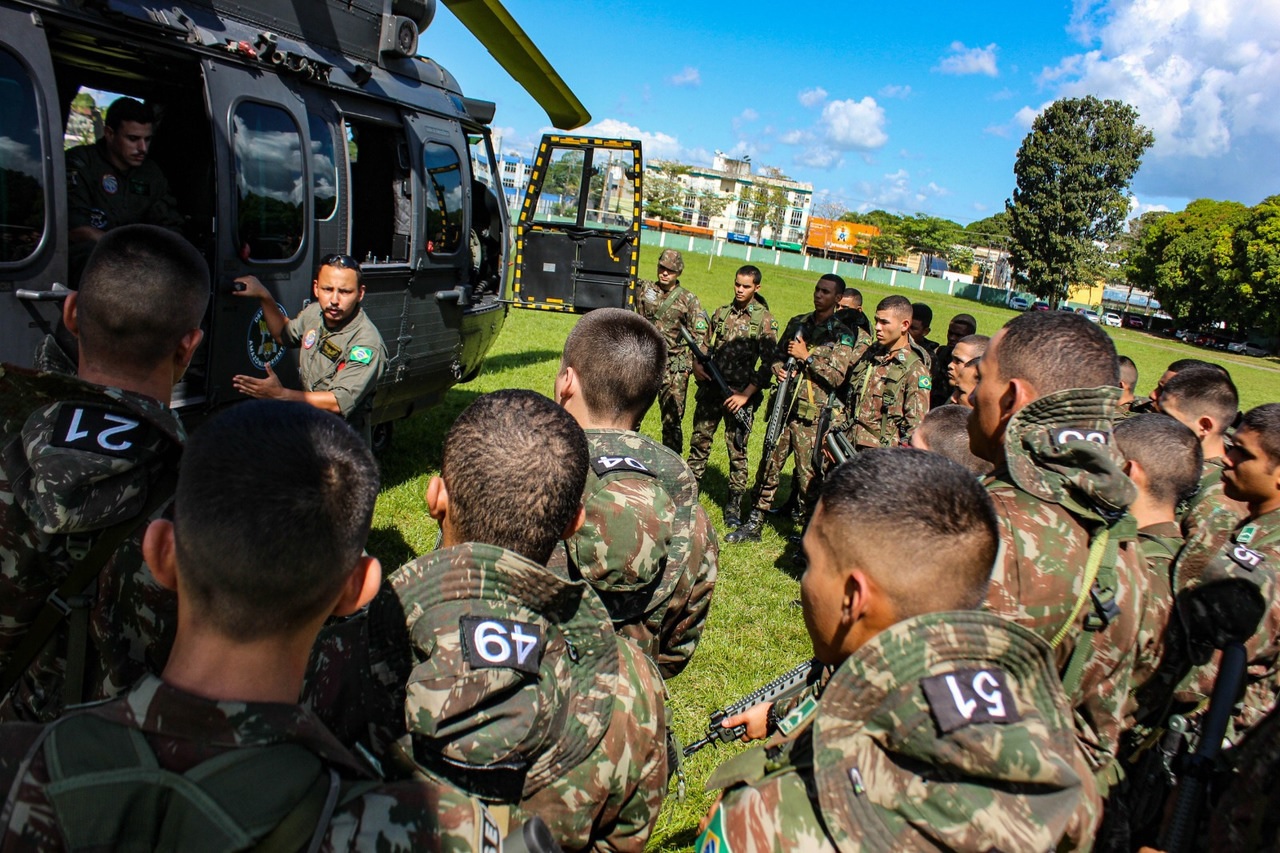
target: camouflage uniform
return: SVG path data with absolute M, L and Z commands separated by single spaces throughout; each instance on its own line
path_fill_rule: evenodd
M 301 348 L 299 359 L 299 374 L 305 391 L 328 391 L 334 394 L 342 415 L 354 429 L 364 437 L 366 444 L 371 444 L 371 418 L 375 388 L 386 367 L 387 351 L 381 335 L 365 311 L 360 308 L 340 331 L 331 332 L 325 327 L 323 309 L 319 302 L 313 302 L 303 309 L 298 316 L 287 323 L 281 334 L 281 341 L 284 346 Z
M 487 802 L 509 805 L 515 817 L 541 816 L 564 849 L 642 851 L 660 809 L 667 785 L 665 688 L 656 667 L 629 641 L 609 631 L 609 613 L 587 583 L 566 580 L 514 553 L 475 543 L 436 550 L 407 564 L 392 574 L 367 614 L 369 661 L 363 672 L 380 683 L 398 716 L 376 720 L 373 739 L 396 737 L 389 756 L 412 759 L 417 772 L 452 783 Z M 361 677 L 358 656 L 351 655 L 353 677 Z
M 795 454 L 795 478 L 793 491 L 798 497 L 797 516 L 808 515 L 810 497 L 820 486 L 820 474 L 815 470 L 814 457 L 819 419 L 835 392 L 845 380 L 850 367 L 860 356 L 869 339 L 863 332 L 848 329 L 832 316 L 819 323 L 815 323 L 814 312 L 792 317 L 780 339 L 772 367 L 775 371 L 783 369 L 789 358 L 787 349 L 799 329 L 810 352 L 809 362 L 796 362 L 797 373 L 784 428 L 771 455 L 765 462 L 754 511 L 763 512 L 771 506 L 788 455 Z M 772 405 L 779 405 L 775 393 Z
M 1273 851 L 1280 850 L 1280 711 L 1273 710 L 1239 745 L 1226 754 L 1232 773 L 1221 798 L 1211 811 L 1207 836 L 1202 838 L 1199 848 L 1204 850 Z
M 1179 519 L 1184 537 L 1189 539 L 1213 526 L 1220 527 L 1226 520 L 1220 516 L 1211 522 L 1210 517 L 1222 512 L 1236 520 L 1244 519 L 1248 513 L 1246 505 L 1226 497 L 1223 491 L 1222 475 L 1225 470 L 1225 460 L 1221 457 L 1205 459 L 1199 487 L 1196 493 L 1188 502 Z
M 7 665 L 48 598 L 65 581 L 73 563 L 72 553 L 89 547 L 99 535 L 122 524 L 136 525 L 98 574 L 90 608 L 83 697 L 87 700 L 109 698 L 122 692 L 149 671 L 158 671 L 167 657 L 177 614 L 173 593 L 159 586 L 141 560 L 140 545 L 146 526 L 160 511 L 141 517 L 165 469 L 174 470 L 185 434 L 176 414 L 150 397 L 92 384 L 61 374 L 35 374 L 5 365 L 0 371 L 0 429 L 4 434 L 0 464 L 0 668 Z M 69 626 L 65 618 L 0 708 L 0 719 L 44 722 L 62 713 Z
M 333 772 L 345 783 L 366 783 L 338 801 L 319 850 L 379 850 L 498 851 L 491 841 L 497 825 L 480 803 L 451 786 L 423 781 L 380 783 L 370 768 L 340 745 L 313 714 L 298 706 L 279 703 L 216 702 L 171 687 L 154 676 L 146 676 L 125 696 L 80 712 L 135 732 L 141 732 L 163 771 L 181 774 L 207 761 L 227 758 L 231 752 L 302 749 L 318 775 Z M 37 750 L 29 767 L 19 767 L 41 732 L 40 725 L 12 724 L 0 728 L 0 789 L 11 795 L 12 818 L 0 839 L 2 849 L 68 850 L 49 791 L 51 771 L 44 750 Z M 208 841 L 206 826 L 185 826 L 167 840 L 195 842 L 191 832 L 202 832 L 200 841 Z M 274 778 L 261 781 L 275 792 L 286 783 L 310 783 L 312 779 Z M 158 827 L 138 827 L 135 820 L 124 831 L 131 838 Z M 260 828 L 262 836 L 275 826 L 269 820 Z M 111 782 L 99 796 L 110 796 Z M 23 781 L 14 788 L 19 772 Z
M 612 429 L 587 429 L 591 465 L 583 497 L 586 518 L 583 528 L 565 544 L 573 577 L 585 578 L 603 599 L 618 633 L 630 638 L 656 662 L 666 679 L 678 675 L 690 660 L 702 635 L 717 577 L 719 546 L 715 531 L 699 501 L 697 482 L 681 458 L 665 447 L 637 432 Z
M 682 428 L 689 376 L 692 370 L 692 356 L 679 330 L 682 323 L 705 351 L 709 325 L 708 318 L 697 297 L 680 285 L 677 278 L 670 290 L 664 292 L 657 281 L 641 280 L 637 285 L 640 297 L 637 301 L 638 313 L 653 324 L 663 336 L 667 347 L 667 361 L 663 380 L 658 397 L 662 421 L 662 443 L 678 454 L 684 454 Z M 668 256 L 665 251 L 662 256 L 665 260 Z
M 849 399 L 849 441 L 858 447 L 888 447 L 905 445 L 928 411 L 931 382 L 928 367 L 918 356 L 918 350 L 905 346 L 891 352 L 878 344 L 869 347 L 849 371 L 848 387 Z
M 1138 529 L 1139 545 L 1142 553 L 1155 577 L 1164 583 L 1153 582 L 1153 594 L 1172 597 L 1172 565 L 1185 541 L 1181 530 L 1175 522 L 1163 522 Z
M 732 758 L 713 773 L 707 788 L 727 787 L 695 849 L 706 853 L 762 853 L 798 850 L 1042 850 L 1087 846 L 1100 809 L 1090 773 L 1075 745 L 1069 705 L 1055 674 L 1051 650 L 1033 634 L 989 614 L 968 611 L 929 614 L 899 622 L 871 639 L 840 666 L 816 702 L 809 700 L 781 722 L 780 733 L 765 745 Z
M 1149 672 L 1155 669 L 1170 603 L 1155 591 L 1152 575 L 1138 549 L 1133 521 L 1125 512 L 1137 492 L 1122 470 L 1123 461 L 1110 438 L 1118 387 L 1064 390 L 1039 398 L 1015 413 L 1007 425 L 1004 440 L 1006 462 L 986 481 L 997 512 L 1003 549 L 994 569 L 986 608 L 1028 628 L 1053 646 L 1069 699 L 1075 711 L 1078 736 L 1103 791 L 1119 777 L 1114 760 L 1131 706 L 1135 671 Z M 1097 570 L 1093 584 L 1086 582 L 1092 552 Z
M 763 392 L 771 382 L 771 365 L 777 346 L 778 324 L 769 311 L 754 299 L 742 310 L 730 304 L 717 310 L 711 320 L 707 352 L 714 360 L 731 388 L 738 393 L 754 383 L 758 390 L 743 408 L 749 418 L 753 416 Z M 695 409 L 688 463 L 696 478 L 701 482 L 716 429 L 723 419 L 725 426 L 725 437 L 730 466 L 729 475 L 729 493 L 740 495 L 748 488 L 747 446 L 751 427 L 740 427 L 735 417 L 725 410 L 723 396 L 714 382 L 698 382 L 695 397 Z

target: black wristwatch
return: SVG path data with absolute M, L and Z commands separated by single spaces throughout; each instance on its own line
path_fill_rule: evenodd
M 777 702 L 770 704 L 767 714 L 766 731 L 766 735 L 774 735 L 779 729 L 780 719 L 777 712 Z

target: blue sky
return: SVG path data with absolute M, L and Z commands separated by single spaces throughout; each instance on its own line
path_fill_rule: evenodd
M 508 0 L 507 6 L 590 110 L 594 133 L 642 138 L 647 158 L 708 164 L 714 150 L 743 155 L 814 185 L 819 206 L 825 201 L 858 211 L 879 207 L 901 213 L 927 212 L 966 223 L 1000 210 L 1015 186 L 1012 169 L 1018 146 L 1038 111 L 1059 96 L 1089 94 L 1123 99 L 1135 105 L 1157 137 L 1132 185 L 1136 211 L 1181 208 L 1193 198 L 1235 199 L 1251 205 L 1280 188 L 1280 4 L 1272 0 L 1109 0 L 961 3 L 673 2 L 669 0 Z M 505 149 L 529 153 L 548 124 L 546 116 L 442 5 L 419 48 L 454 73 L 467 95 L 494 100 Z

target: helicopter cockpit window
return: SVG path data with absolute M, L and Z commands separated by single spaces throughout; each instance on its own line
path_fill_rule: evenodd
M 237 106 L 233 119 L 233 144 L 238 193 L 237 230 L 241 254 L 245 260 L 268 261 L 289 260 L 297 255 L 303 240 L 305 219 L 302 138 L 297 125 L 288 113 L 277 107 L 246 101 Z
M 313 181 L 313 215 L 316 220 L 326 220 L 332 217 L 336 208 L 338 179 L 335 150 L 332 133 L 327 123 L 322 117 L 313 114 L 308 116 L 309 131 L 311 142 L 311 161 Z
M 33 255 L 41 244 L 46 225 L 46 214 L 42 143 L 39 131 L 39 118 L 32 81 L 21 63 L 7 51 L 0 49 L 0 103 L 6 105 L 0 111 L 0 266 L 19 263 Z
M 612 228 L 628 229 L 634 217 L 634 182 L 627 172 L 634 168 L 635 155 L 629 150 L 619 151 L 601 148 L 596 148 L 593 153 L 591 173 L 584 224 Z
M 437 142 L 429 142 L 424 145 L 423 154 L 426 179 L 426 197 L 425 202 L 427 247 L 429 252 L 448 254 L 454 252 L 460 246 L 464 232 L 463 214 L 462 172 L 458 153 L 451 147 Z
M 534 216 L 534 222 L 563 223 L 576 223 L 578 218 L 579 200 L 585 155 L 581 149 L 557 149 L 552 153 L 547 172 L 536 202 Z

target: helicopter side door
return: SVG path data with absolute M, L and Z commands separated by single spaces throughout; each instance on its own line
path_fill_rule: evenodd
M 0 112 L 0 334 L 6 359 L 29 365 L 41 340 L 56 327 L 66 293 L 67 253 L 65 179 L 62 137 L 63 133 L 55 77 L 44 29 L 32 13 L 0 6 L 0 104 L 4 105 Z
M 516 228 L 516 260 L 511 302 L 516 307 L 583 312 L 602 307 L 634 308 L 641 220 L 641 148 L 640 141 L 548 135 L 542 138 Z

